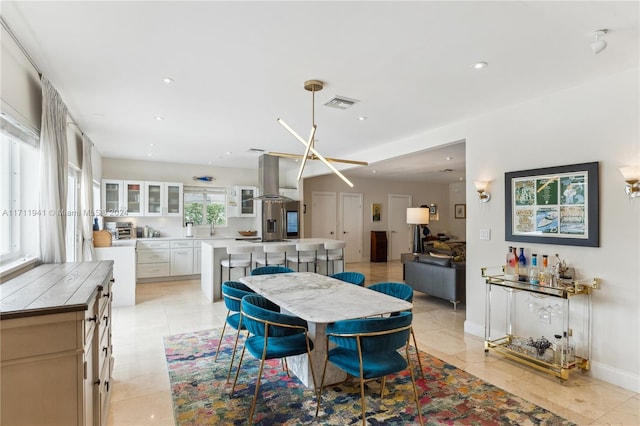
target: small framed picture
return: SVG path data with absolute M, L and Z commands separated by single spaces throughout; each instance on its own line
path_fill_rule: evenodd
M 371 215 L 372 221 L 373 222 L 380 222 L 381 220 L 381 204 L 377 203 L 372 203 Z
M 466 204 L 455 204 L 454 207 L 454 217 L 457 219 L 465 219 L 466 217 Z
M 429 206 L 430 214 L 437 214 L 437 206 L 433 204 L 432 204 Z

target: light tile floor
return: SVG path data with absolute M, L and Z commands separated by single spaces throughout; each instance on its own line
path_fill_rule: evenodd
M 113 346 L 115 362 L 113 373 L 113 390 L 108 419 L 108 425 L 174 425 L 172 407 L 162 336 L 222 326 L 226 313 L 223 302 L 209 303 L 201 294 L 199 280 L 139 284 L 136 288 L 136 306 L 113 309 Z M 416 292 L 414 296 L 414 327 L 420 349 L 581 425 L 640 425 L 640 395 L 581 374 L 575 374 L 563 385 L 554 378 L 502 358 L 495 354 L 485 355 L 482 339 L 464 334 L 465 308 L 461 305 L 455 313 L 450 303 Z M 346 270 L 363 272 L 367 278 L 366 285 L 383 281 L 402 281 L 402 264 L 398 261 L 381 263 L 362 263 L 348 264 Z

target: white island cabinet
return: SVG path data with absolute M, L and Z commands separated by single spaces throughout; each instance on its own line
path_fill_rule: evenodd
M 335 241 L 330 239 L 316 238 L 307 238 L 305 239 L 293 239 L 281 242 L 242 241 L 226 240 L 216 240 L 202 241 L 201 248 L 201 289 L 206 298 L 211 302 L 221 299 L 221 288 L 220 263 L 222 259 L 227 258 L 227 252 L 226 248 L 231 245 L 236 246 L 250 246 L 255 247 L 256 253 L 260 253 L 263 249 L 264 245 L 271 244 L 284 244 L 288 246 L 287 254 L 287 258 L 293 260 L 296 258 L 296 244 L 301 243 L 318 243 L 323 244 L 327 241 Z M 243 268 L 237 268 L 232 270 L 232 280 L 236 280 L 243 275 Z M 336 261 L 331 271 L 335 273 L 342 271 L 342 262 Z M 318 262 L 318 273 L 326 274 L 326 262 Z M 225 268 L 225 277 L 227 273 Z

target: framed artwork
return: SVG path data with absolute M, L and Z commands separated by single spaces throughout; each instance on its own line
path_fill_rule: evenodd
M 377 203 L 372 203 L 371 214 L 372 222 L 380 222 L 381 220 L 381 204 Z
M 505 240 L 510 241 L 595 247 L 599 247 L 599 162 L 586 163 L 505 173 Z
M 457 219 L 462 219 L 466 218 L 466 204 L 455 204 L 454 207 L 454 217 Z

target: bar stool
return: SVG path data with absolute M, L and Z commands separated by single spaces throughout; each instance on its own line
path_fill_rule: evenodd
M 293 263 L 297 263 L 297 271 L 300 272 L 300 264 L 302 263 L 306 264 L 306 270 L 308 273 L 308 265 L 313 262 L 314 266 L 314 272 L 317 272 L 318 250 L 320 250 L 324 247 L 322 243 L 297 243 L 296 246 L 297 259 L 289 259 L 289 262 Z
M 288 246 L 284 244 L 264 244 L 263 249 L 263 253 L 256 253 L 255 262 L 256 266 L 261 266 L 278 265 L 287 266 L 287 252 Z
M 247 268 L 250 268 L 252 264 L 252 255 L 255 247 L 250 246 L 228 246 L 227 249 L 228 258 L 220 260 L 220 282 L 223 282 L 223 269 L 224 267 L 228 268 L 228 281 L 231 281 L 231 269 L 236 268 L 244 268 L 244 275 L 247 276 Z M 233 255 L 243 255 L 240 257 L 233 257 Z
M 325 253 L 318 254 L 318 260 L 322 260 L 326 262 L 326 275 L 330 275 L 329 270 L 329 263 L 331 260 L 332 270 L 331 274 L 335 272 L 334 261 L 342 261 L 342 272 L 345 269 L 344 264 L 344 248 L 346 245 L 345 241 L 333 240 L 331 241 L 326 241 L 324 244 Z

